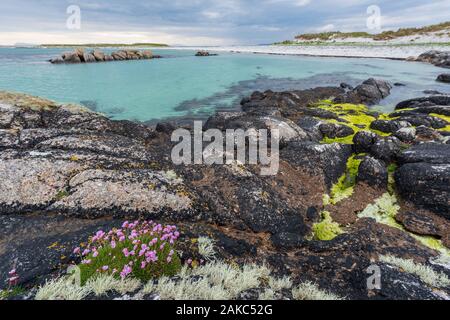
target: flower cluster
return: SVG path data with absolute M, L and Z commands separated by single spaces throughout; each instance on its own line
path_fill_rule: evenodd
M 108 273 L 119 277 L 123 279 L 131 275 L 142 280 L 148 280 L 154 276 L 169 275 L 176 272 L 180 265 L 180 261 L 175 251 L 174 246 L 180 235 L 175 226 L 170 225 L 164 226 L 151 221 L 135 221 L 133 222 L 125 221 L 120 229 L 114 229 L 108 232 L 101 230 L 96 233 L 90 240 L 88 246 L 84 248 L 75 248 L 74 253 L 81 256 L 81 264 L 80 268 L 86 273 L 86 279 L 97 273 Z
M 10 288 L 13 287 L 17 286 L 19 282 L 19 275 L 17 273 L 16 269 L 12 269 L 8 274 L 8 283 Z

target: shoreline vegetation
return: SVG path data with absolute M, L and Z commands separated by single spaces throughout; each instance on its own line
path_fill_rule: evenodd
M 298 35 L 292 40 L 287 40 L 273 44 L 276 45 L 327 45 L 331 44 L 336 46 L 343 45 L 399 45 L 403 46 L 414 45 L 431 45 L 435 44 L 444 45 L 450 45 L 450 22 L 443 23 L 417 28 L 401 28 L 397 30 L 390 30 L 379 33 L 357 32 L 349 32 L 333 31 L 317 33 L 307 33 Z
M 37 46 L 37 47 L 44 48 L 112 48 L 125 47 L 129 48 L 138 47 L 168 47 L 170 46 L 166 44 L 152 43 L 143 43 L 123 44 L 103 43 L 100 43 L 96 44 L 42 44 Z

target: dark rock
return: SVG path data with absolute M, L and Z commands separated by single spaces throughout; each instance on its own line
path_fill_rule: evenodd
M 277 233 L 279 234 L 272 235 L 271 240 L 275 247 L 283 249 L 294 249 L 305 245 L 306 241 L 303 237 L 295 233 Z
M 413 126 L 424 126 L 436 129 L 440 129 L 444 128 L 449 124 L 446 120 L 436 117 L 423 114 L 415 114 L 417 115 L 412 114 L 412 115 L 405 116 L 401 116 L 397 121 L 401 121 L 402 122 L 407 123 Z
M 383 189 L 386 189 L 388 184 L 388 171 L 386 166 L 383 162 L 378 160 L 371 157 L 365 157 L 363 161 L 361 162 L 357 178 L 358 182 L 364 182 L 371 186 Z
M 355 134 L 354 130 L 351 128 L 345 125 L 332 123 L 324 123 L 320 125 L 320 131 L 324 136 L 333 139 L 346 137 Z
M 446 83 L 450 83 L 450 74 L 442 74 L 438 76 L 437 81 Z
M 340 86 L 342 88 L 346 90 L 352 90 L 355 88 L 349 84 L 345 83 L 341 83 Z
M 165 133 L 171 135 L 175 129 L 175 128 L 171 123 L 167 123 L 168 122 L 164 123 L 158 123 L 155 130 L 158 132 Z
M 439 51 L 435 50 L 431 50 L 422 54 L 416 59 L 414 60 L 418 61 L 430 63 L 434 65 L 439 67 L 450 68 L 450 52 Z
M 320 126 L 323 122 L 313 117 L 307 116 L 302 116 L 296 123 L 299 127 L 303 129 L 310 137 L 312 141 L 320 141 L 323 139 L 323 135 L 320 129 Z
M 435 90 L 425 90 L 422 92 L 428 95 L 443 95 L 443 93 L 439 91 Z
M 410 211 L 401 212 L 397 214 L 395 218 L 397 222 L 401 223 L 407 230 L 416 234 L 427 236 L 441 237 L 442 234 L 440 228 L 436 225 L 436 221 L 432 217 Z
M 370 152 L 370 151 L 372 147 L 377 141 L 381 139 L 382 138 L 378 135 L 372 132 L 368 131 L 360 131 L 354 136 L 353 141 L 354 145 L 353 146 L 356 153 L 361 153 Z
M 400 164 L 424 162 L 432 164 L 450 164 L 450 146 L 445 144 L 439 143 L 423 143 L 414 146 L 404 151 L 399 155 L 398 160 Z
M 198 51 L 195 56 L 200 57 L 207 57 L 212 56 L 216 56 L 219 54 L 211 54 L 210 52 L 206 51 Z
M 243 240 L 235 239 L 229 237 L 222 233 L 217 233 L 217 246 L 229 254 L 239 257 L 246 256 L 255 256 L 257 253 L 257 248 L 254 246 Z
M 334 99 L 334 103 L 361 103 L 369 105 L 375 104 L 379 102 L 383 99 L 390 95 L 390 93 L 392 86 L 388 83 L 384 81 L 371 78 L 365 81 L 354 89 L 339 96 Z
M 446 106 L 450 105 L 450 96 L 444 95 L 439 95 L 435 96 L 425 97 L 420 98 L 412 99 L 401 102 L 396 106 L 396 110 L 399 110 L 409 108 L 427 107 L 439 105 L 442 106 Z
M 383 160 L 385 162 L 389 164 L 400 154 L 401 150 L 401 143 L 399 139 L 395 137 L 387 137 L 378 140 L 371 148 L 370 152 L 372 156 L 373 156 L 377 159 Z
M 312 173 L 320 176 L 324 176 L 326 184 L 330 188 L 342 175 L 345 171 L 347 162 L 352 153 L 352 148 L 350 145 L 336 144 L 320 144 L 304 142 L 302 143 L 293 142 L 288 144 L 288 146 L 282 150 L 280 155 L 282 159 L 285 159 L 293 165 L 301 167 Z
M 393 84 L 395 85 L 393 86 L 402 87 L 407 86 L 405 84 L 401 83 L 397 83 L 399 82 Z
M 394 136 L 396 137 L 401 141 L 406 143 L 414 141 L 416 137 L 416 129 L 413 127 L 405 127 L 407 128 L 402 128 L 396 132 L 395 132 Z
M 426 208 L 435 212 L 441 216 L 450 220 L 450 164 L 434 164 L 422 162 L 423 163 L 408 163 L 400 167 L 396 172 L 395 176 L 397 188 L 402 197 L 410 201 L 418 206 Z
M 412 125 L 411 124 L 405 121 L 385 120 L 376 120 L 371 123 L 370 127 L 371 129 L 380 131 L 386 133 L 394 133 L 403 128 L 409 127 Z
M 424 126 L 420 126 L 416 128 L 416 135 L 418 140 L 429 141 L 437 141 L 442 140 L 442 136 L 441 133 L 431 128 Z
M 80 63 L 83 61 L 80 58 L 77 53 L 65 53 L 62 55 L 62 59 L 63 59 L 65 63 Z

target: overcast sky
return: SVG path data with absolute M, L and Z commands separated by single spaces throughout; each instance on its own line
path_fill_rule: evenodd
M 156 42 L 174 45 L 221 45 L 264 44 L 293 38 L 298 33 L 338 30 L 343 31 L 367 31 L 367 8 L 371 5 L 378 5 L 381 10 L 383 30 L 401 27 L 420 26 L 442 22 L 450 20 L 450 0 L 209 0 L 42 0 L 0 0 L 0 44 L 31 43 L 54 43 L 119 42 L 123 43 L 146 42 Z M 81 10 L 81 30 L 70 30 L 65 26 L 69 16 L 66 12 L 69 5 L 78 5 Z

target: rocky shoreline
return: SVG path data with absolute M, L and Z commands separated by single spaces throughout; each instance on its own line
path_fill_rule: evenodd
M 116 61 L 139 60 L 147 60 L 152 59 L 159 58 L 161 56 L 153 55 L 152 51 L 148 50 L 141 51 L 139 50 L 123 50 L 115 51 L 110 54 L 106 54 L 99 50 L 95 50 L 88 52 L 84 48 L 79 48 L 71 52 L 65 52 L 59 57 L 49 60 L 50 63 L 55 64 L 75 64 L 84 63 L 107 62 Z
M 159 222 L 176 224 L 181 234 L 177 249 L 183 264 L 206 260 L 196 243 L 201 237 L 210 239 L 215 251 L 215 259 L 239 266 L 265 261 L 267 268 L 278 277 L 290 277 L 292 283 L 284 288 L 261 284 L 237 294 L 234 299 L 257 299 L 269 296 L 275 299 L 291 299 L 299 296 L 286 289 L 307 283 L 345 299 L 450 299 L 450 293 L 450 215 L 450 97 L 443 95 L 431 96 L 400 102 L 393 114 L 382 114 L 368 108 L 389 95 L 393 87 L 385 81 L 370 79 L 355 88 L 348 85 L 282 92 L 256 92 L 242 101 L 242 112 L 219 112 L 209 118 L 203 129 L 281 129 L 280 172 L 275 176 L 261 177 L 258 165 L 212 165 L 176 166 L 170 161 L 172 125 L 160 124 L 154 129 L 128 121 L 114 121 L 77 105 L 63 105 L 41 98 L 0 91 L 0 289 L 5 289 L 9 271 L 14 267 L 20 276 L 20 285 L 27 293 L 7 297 L 13 299 L 33 299 L 45 281 L 63 275 L 70 263 L 81 263 L 72 251 L 97 231 L 120 226 L 125 219 L 153 219 Z M 101 298 L 155 299 L 161 292 L 145 295 L 141 285 L 125 295 L 113 290 Z M 381 288 L 367 288 L 368 270 L 374 265 L 381 269 Z M 429 282 L 429 275 L 440 275 L 441 281 Z

